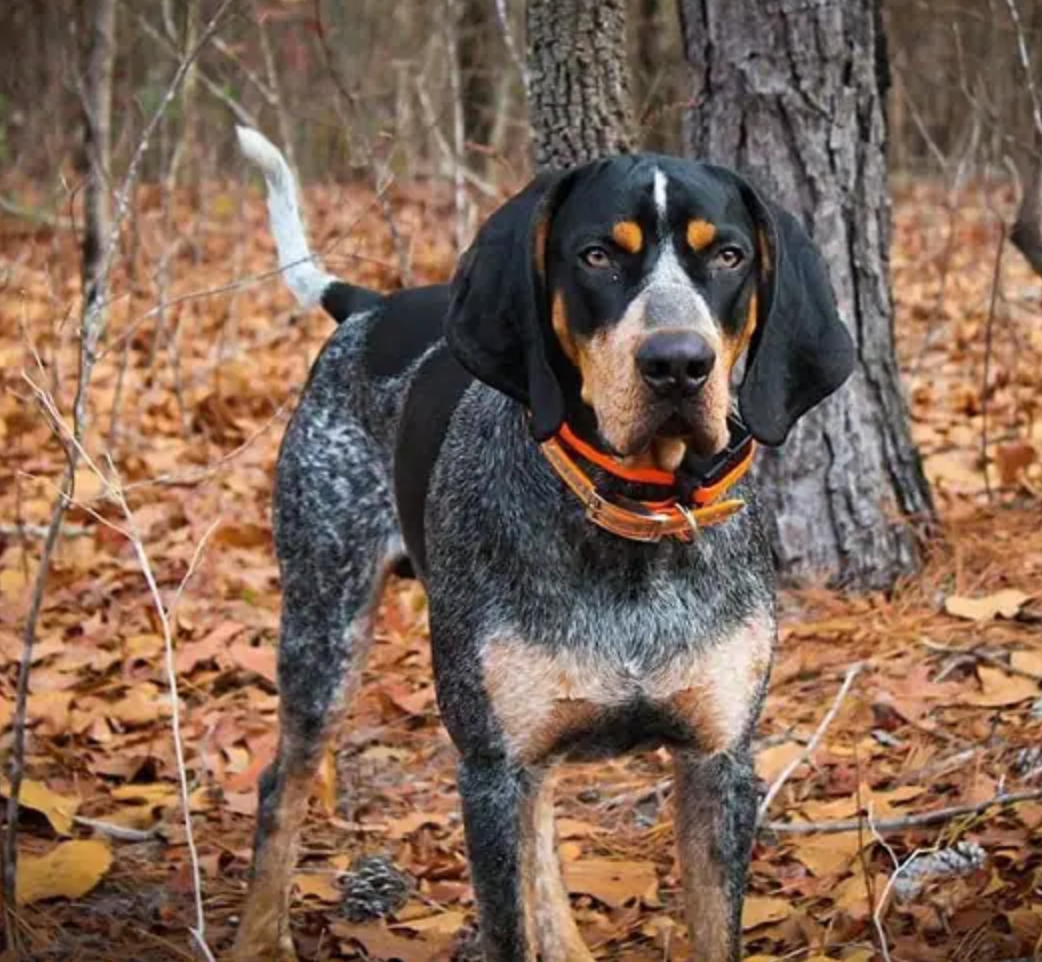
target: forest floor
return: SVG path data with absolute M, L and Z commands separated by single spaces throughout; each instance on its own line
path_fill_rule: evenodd
M 943 530 L 925 544 L 926 570 L 890 595 L 854 596 L 819 586 L 783 593 L 780 648 L 758 737 L 757 768 L 767 784 L 805 750 L 854 663 L 863 663 L 811 762 L 800 764 L 771 807 L 774 822 L 820 823 L 853 818 L 857 827 L 838 834 L 763 831 L 756 845 L 744 923 L 747 953 L 757 960 L 1003 960 L 1032 957 L 1042 941 L 1042 797 L 912 828 L 886 822 L 953 806 L 972 806 L 1003 792 L 1042 792 L 1042 467 L 1042 289 L 1008 247 L 999 266 L 999 297 L 991 298 L 1005 194 L 974 187 L 953 200 L 929 184 L 897 188 L 893 266 L 901 363 Z M 268 511 L 273 467 L 286 419 L 330 324 L 318 311 L 300 317 L 276 275 L 262 198 L 256 188 L 224 183 L 180 195 L 169 222 L 156 191 L 143 188 L 128 245 L 134 268 L 117 276 L 108 337 L 91 390 L 92 425 L 85 446 L 99 472 L 119 478 L 161 594 L 168 604 L 192 569 L 173 616 L 184 745 L 209 944 L 220 957 L 234 934 L 249 859 L 258 774 L 272 757 L 276 738 L 275 649 L 279 595 Z M 21 933 L 36 960 L 168 960 L 192 958 L 193 884 L 178 788 L 160 620 L 126 530 L 131 526 L 89 465 L 83 465 L 46 594 L 31 678 L 29 757 L 21 831 Z M 414 582 L 399 582 L 386 594 L 364 687 L 313 802 L 295 885 L 294 929 L 303 959 L 447 959 L 466 954 L 473 913 L 454 778 L 455 753 L 439 723 L 430 674 L 424 597 Z M 62 461 L 61 449 L 34 399 L 34 385 L 69 412 L 76 373 L 79 267 L 72 233 L 8 217 L 0 222 L 0 751 L 7 757 L 20 632 Z M 561 850 L 580 928 L 599 959 L 664 960 L 686 957 L 672 844 L 667 757 L 651 754 L 564 770 L 559 791 Z M 384 288 L 399 283 L 396 255 L 378 206 L 365 188 L 309 189 L 306 203 L 313 235 L 332 270 Z M 445 278 L 453 259 L 449 192 L 418 183 L 393 190 L 393 214 L 416 280 Z M 352 922 L 344 907 L 344 884 L 356 857 L 384 853 L 412 880 L 407 903 L 384 921 Z M 988 485 L 982 468 L 982 423 L 987 414 Z

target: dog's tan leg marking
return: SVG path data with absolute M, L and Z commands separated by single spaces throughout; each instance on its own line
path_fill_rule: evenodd
M 280 758 L 295 758 L 294 767 L 284 775 L 277 803 L 268 820 L 264 836 L 256 853 L 244 910 L 232 953 L 233 962 L 295 962 L 296 958 L 289 923 L 290 879 L 296 864 L 299 833 L 307 813 L 309 800 L 323 752 L 310 746 L 310 750 L 280 749 Z
M 529 945 L 537 947 L 541 962 L 593 962 L 593 957 L 582 938 L 572 912 L 558 857 L 554 815 L 553 777 L 547 772 L 537 790 L 527 802 L 524 814 L 523 869 L 526 917 L 529 935 Z
M 730 908 L 722 869 L 714 849 L 715 828 L 713 813 L 697 805 L 684 804 L 681 800 L 693 793 L 701 794 L 704 790 L 698 779 L 698 762 L 678 752 L 674 759 L 675 830 L 682 881 L 689 938 L 691 962 L 728 962 L 732 959 L 731 942 Z

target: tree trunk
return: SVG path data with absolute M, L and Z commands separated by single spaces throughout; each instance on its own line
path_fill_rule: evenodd
M 467 143 L 486 149 L 469 152 L 466 158 L 468 165 L 480 176 L 486 176 L 489 158 L 487 151 L 491 144 L 496 118 L 496 90 L 495 79 L 503 68 L 503 58 L 497 36 L 498 30 L 493 0 L 461 0 L 458 4 L 459 17 L 455 27 L 457 34 L 456 50 L 461 89 L 461 100 L 464 138 Z
M 529 85 L 529 112 L 533 133 L 535 164 L 540 169 L 554 169 L 577 165 L 599 157 L 631 151 L 632 125 L 626 35 L 626 0 L 529 0 L 527 14 Z
M 771 198 L 802 217 L 829 265 L 839 305 L 859 347 L 859 366 L 849 384 L 797 426 L 783 451 L 763 451 L 759 460 L 760 487 L 779 568 L 788 581 L 827 574 L 834 582 L 861 588 L 885 588 L 918 569 L 914 521 L 931 521 L 934 510 L 910 429 L 895 358 L 889 272 L 890 212 L 886 176 L 884 96 L 886 81 L 885 41 L 877 0 L 847 0 L 843 3 L 765 3 L 760 0 L 681 0 L 685 52 L 695 74 L 695 106 L 688 119 L 687 140 L 694 156 L 729 165 L 749 176 Z
M 88 175 L 84 194 L 85 224 L 82 247 L 83 316 L 87 317 L 94 302 L 104 299 L 102 267 L 111 230 L 111 144 L 112 86 L 115 51 L 115 0 L 97 0 L 94 4 L 85 88 L 83 92 L 84 126 L 84 165 Z
M 635 36 L 635 96 L 641 149 L 661 153 L 677 153 L 680 149 L 679 111 L 675 106 L 685 95 L 682 91 L 687 85 L 686 73 L 679 68 L 680 53 L 676 27 L 676 14 L 665 0 L 636 0 L 635 22 L 633 32 Z

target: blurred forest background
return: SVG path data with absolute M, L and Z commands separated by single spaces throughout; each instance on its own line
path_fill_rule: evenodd
M 301 176 L 310 237 L 329 269 L 379 289 L 445 279 L 482 218 L 532 173 L 525 5 L 519 0 L 6 0 L 0 8 L 0 796 L 21 779 L 19 832 L 5 831 L 3 854 L 18 894 L 4 912 L 6 946 L 36 960 L 169 960 L 220 955 L 234 935 L 249 857 L 258 776 L 275 752 L 278 574 L 271 548 L 269 500 L 278 442 L 310 365 L 332 326 L 322 314 L 298 312 L 279 279 L 260 186 L 237 154 L 232 124 L 255 125 L 281 146 Z M 751 960 L 969 962 L 1040 958 L 1042 915 L 1042 265 L 1036 264 L 1042 151 L 1042 1 L 1030 0 L 889 0 L 878 10 L 887 43 L 874 48 L 886 103 L 890 202 L 879 194 L 894 301 L 893 333 L 904 401 L 937 519 L 904 507 L 916 552 L 859 593 L 807 575 L 781 595 L 782 640 L 757 744 L 757 771 L 774 800 L 756 848 L 743 927 Z M 401 581 L 387 594 L 363 693 L 318 786 L 295 883 L 294 925 L 302 957 L 313 959 L 474 959 L 473 916 L 454 781 L 454 752 L 436 717 L 421 589 Z M 641 962 L 686 956 L 669 815 L 669 760 L 655 754 L 569 769 L 561 790 L 560 847 L 581 928 L 596 957 Z M 706 0 L 615 0 L 628 19 L 626 46 L 638 147 L 687 155 L 704 106 L 704 75 L 685 62 Z M 94 182 L 84 120 L 101 9 L 112 41 L 111 153 Z M 788 26 L 825 0 L 732 0 Z M 101 197 L 115 228 L 85 246 L 85 211 Z M 84 249 L 106 281 L 94 302 Z M 15 714 L 18 688 L 28 694 L 25 724 Z
M 401 180 L 451 175 L 454 105 L 460 99 L 466 136 L 464 163 L 484 184 L 515 183 L 527 173 L 529 130 L 524 91 L 524 5 L 516 0 L 355 0 L 349 3 L 257 0 L 236 7 L 221 27 L 219 39 L 200 53 L 191 90 L 167 113 L 162 140 L 144 161 L 143 180 L 162 180 L 172 147 L 193 136 L 182 179 L 190 183 L 240 170 L 228 123 L 232 117 L 278 136 L 305 181 L 329 182 L 366 178 L 373 158 Z M 896 0 L 883 6 L 892 81 L 888 98 L 891 172 L 954 180 L 954 187 L 984 175 L 1005 179 L 1010 161 L 1026 165 L 1034 154 L 1033 105 L 1005 0 Z M 4 55 L 0 64 L 0 164 L 44 189 L 63 171 L 70 178 L 80 163 L 81 75 L 90 36 L 92 4 L 76 0 L 37 3 L 11 0 L 0 11 Z M 142 0 L 119 5 L 113 97 L 116 111 L 114 167 L 121 171 L 167 86 L 183 49 L 215 6 L 210 0 Z M 683 126 L 696 97 L 684 55 L 676 0 L 628 0 L 629 52 L 640 147 L 669 153 L 684 154 Z M 1035 56 L 1042 47 L 1042 4 L 1020 0 L 1023 38 Z

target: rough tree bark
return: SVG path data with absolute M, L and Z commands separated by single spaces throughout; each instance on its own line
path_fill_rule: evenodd
M 759 466 L 761 496 L 771 515 L 770 531 L 782 574 L 789 580 L 828 575 L 835 582 L 862 588 L 887 587 L 919 567 L 914 522 L 932 519 L 931 498 L 910 433 L 895 357 L 889 271 L 890 212 L 886 174 L 884 97 L 887 78 L 885 45 L 878 0 L 681 0 L 681 16 L 687 57 L 695 72 L 695 105 L 688 118 L 688 143 L 694 156 L 733 166 L 750 177 L 770 197 L 802 217 L 828 262 L 839 305 L 859 347 L 859 367 L 848 385 L 798 425 L 783 451 L 763 451 Z
M 527 25 L 529 84 L 529 113 L 532 129 L 535 162 L 538 169 L 556 169 L 583 163 L 607 155 L 631 151 L 633 129 L 626 38 L 626 0 L 528 0 Z
M 95 301 L 104 299 L 102 268 L 105 242 L 109 236 L 112 217 L 111 204 L 111 145 L 112 87 L 115 52 L 115 32 L 116 0 L 96 0 L 93 11 L 85 88 L 82 95 L 84 119 L 84 168 L 87 174 L 84 198 L 85 222 L 82 246 L 82 264 L 83 316 L 87 317 Z

